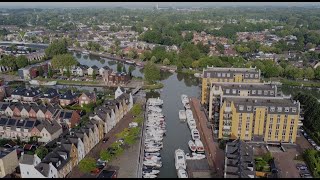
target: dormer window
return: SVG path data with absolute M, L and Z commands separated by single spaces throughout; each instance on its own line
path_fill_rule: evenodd
M 252 90 L 252 94 L 256 94 L 256 90 Z
M 268 91 L 264 91 L 264 95 L 268 95 Z
M 270 107 L 270 112 L 274 112 L 275 111 L 275 107 L 271 106 L 273 107 Z
M 282 112 L 282 107 L 278 107 L 277 110 L 278 112 Z
M 230 89 L 226 89 L 226 93 L 229 94 L 230 93 Z
M 255 78 L 258 78 L 260 76 L 257 74 L 255 74 Z
M 227 75 L 224 73 L 222 73 L 222 77 L 225 77 Z
M 285 112 L 289 112 L 289 107 L 285 107 Z
M 242 105 L 240 105 L 239 108 L 240 111 L 243 111 L 244 110 L 244 106 Z
M 221 73 L 217 73 L 217 76 L 220 77 L 221 77 Z
M 252 110 L 252 106 L 247 106 L 247 111 L 251 111 Z
M 232 92 L 232 94 L 236 94 L 236 89 L 233 89 Z
M 248 78 L 249 76 L 249 74 L 245 74 L 245 78 Z
M 274 95 L 274 91 L 270 91 L 270 95 Z
M 58 161 L 56 164 L 57 168 L 58 167 L 61 165 L 61 161 Z
M 230 73 L 227 73 L 227 77 L 230 77 Z
M 253 78 L 254 76 L 254 74 L 250 74 L 250 78 Z
M 296 112 L 297 109 L 296 108 L 292 108 L 292 112 Z
M 262 94 L 262 90 L 258 90 L 258 94 L 261 95 Z

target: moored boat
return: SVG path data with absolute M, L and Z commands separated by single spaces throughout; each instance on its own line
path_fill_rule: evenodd
M 197 152 L 202 153 L 204 153 L 204 147 L 202 141 L 200 139 L 196 139 L 195 142 L 195 144 Z
M 182 120 L 186 120 L 186 112 L 183 110 L 179 110 L 179 119 Z
M 181 168 L 180 168 L 177 170 L 178 178 L 188 178 L 188 175 L 185 169 Z
M 185 154 L 183 150 L 182 149 L 179 149 L 175 150 L 175 165 L 176 169 L 179 169 L 180 167 L 184 169 L 186 169 L 186 163 Z
M 191 151 L 195 152 L 197 149 L 197 147 L 195 143 L 191 140 L 189 140 L 188 144 Z
M 191 129 L 191 133 L 192 137 L 193 140 L 200 139 L 200 135 L 198 130 L 196 129 Z

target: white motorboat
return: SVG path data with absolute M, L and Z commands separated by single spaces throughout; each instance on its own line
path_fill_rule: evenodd
M 191 107 L 189 103 L 185 103 L 184 107 L 185 107 L 186 110 L 190 109 Z
M 147 102 L 148 105 L 159 106 L 163 105 L 163 100 L 158 97 L 159 98 L 149 98 L 148 100 L 148 104 Z
M 186 157 L 187 160 L 200 160 L 205 158 L 205 155 L 203 154 L 192 153 L 192 154 L 191 156 L 188 152 L 185 157 Z
M 179 149 L 175 150 L 175 165 L 176 169 L 179 169 L 181 167 L 184 169 L 186 169 L 186 163 L 185 154 L 183 150 L 182 149 Z
M 145 156 L 144 158 L 147 160 L 151 160 L 160 161 L 161 159 L 161 157 L 155 156 Z
M 148 108 L 148 111 L 151 111 L 161 113 L 162 111 L 162 109 L 156 106 L 148 106 L 147 110 Z
M 160 148 L 147 148 L 146 147 L 145 152 L 158 152 L 162 149 Z M 147 164 L 147 166 L 148 166 L 148 165 Z
M 186 116 L 187 120 L 194 119 L 192 111 L 189 109 L 187 109 L 186 112 Z
M 82 54 L 87 55 L 91 54 L 90 53 L 89 51 L 83 51 Z
M 182 105 L 183 103 L 184 107 L 186 103 L 189 103 L 189 100 L 187 95 L 183 94 L 181 96 Z
M 188 175 L 185 169 L 181 168 L 180 168 L 177 170 L 178 178 L 188 178 Z
M 200 139 L 200 135 L 198 130 L 196 129 L 191 129 L 191 133 L 192 137 L 193 140 Z
M 144 173 L 143 178 L 156 178 L 157 176 L 158 175 L 150 174 L 145 174 Z
M 148 116 L 149 117 L 155 117 L 164 118 L 164 115 L 162 113 L 152 112 L 153 113 L 149 113 Z
M 156 167 L 160 167 L 158 168 L 162 167 L 162 163 L 160 161 L 156 162 L 152 161 L 143 161 L 143 165 L 147 166 Z
M 161 156 L 161 154 L 159 153 L 145 153 L 145 156 Z
M 191 130 L 194 129 L 196 129 L 197 125 L 196 127 L 196 123 L 195 120 L 191 120 L 187 121 L 188 125 Z
M 152 143 L 152 145 L 150 142 L 149 144 L 145 144 L 145 148 L 161 148 L 159 149 L 163 148 L 163 145 L 161 144 L 156 144 Z
M 189 140 L 188 144 L 191 151 L 195 152 L 197 149 L 197 147 L 195 143 L 191 140 Z
M 195 142 L 196 147 L 197 151 L 197 152 L 202 153 L 204 153 L 204 146 L 201 140 L 200 139 L 196 139 Z
M 160 173 L 160 170 L 154 170 L 150 169 L 150 171 L 148 168 L 147 170 L 143 170 L 143 174 L 154 174 L 155 175 Z
M 185 110 L 179 110 L 179 119 L 182 120 L 186 120 L 186 114 Z

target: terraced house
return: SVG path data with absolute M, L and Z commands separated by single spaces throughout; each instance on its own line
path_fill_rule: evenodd
M 219 114 L 219 131 L 218 135 L 219 139 L 235 139 L 239 138 L 243 140 L 250 141 L 284 142 L 289 143 L 296 143 L 297 128 L 302 125 L 300 118 L 300 103 L 291 99 L 290 97 L 263 97 L 239 96 L 238 97 L 232 96 L 222 96 L 221 107 Z
M 214 133 L 218 134 L 219 126 L 219 121 L 220 117 L 219 117 L 221 101 L 222 100 L 222 96 L 226 95 L 227 96 L 235 96 L 235 97 L 239 96 L 246 97 L 244 96 L 257 97 L 274 97 L 282 95 L 278 92 L 277 84 L 265 83 L 245 83 L 223 82 L 213 82 L 210 87 L 210 91 L 209 102 L 207 108 L 208 116 L 209 120 L 213 123 Z
M 35 155 L 31 155 L 25 154 L 23 155 L 19 164 L 22 178 L 64 178 L 71 172 L 72 168 L 78 164 L 90 151 L 95 146 L 104 138 L 105 134 L 119 122 L 117 118 L 121 118 L 128 112 L 129 112 L 133 105 L 133 99 L 131 94 L 124 93 L 112 101 L 107 101 L 90 116 L 89 122 L 79 129 L 73 129 L 67 134 L 58 139 L 49 142 L 46 146 L 51 151 L 46 157 L 41 160 Z
M 207 69 L 204 69 L 202 75 L 202 89 L 201 96 L 202 94 L 201 103 L 204 104 L 208 104 L 209 98 L 209 94 L 211 83 L 216 82 L 231 82 L 242 83 L 240 82 L 247 83 L 256 83 L 260 82 L 261 73 L 259 69 L 253 68 L 225 68 L 211 67 L 207 67 Z

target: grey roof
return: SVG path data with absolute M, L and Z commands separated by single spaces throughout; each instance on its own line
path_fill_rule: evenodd
M 41 131 L 42 131 L 43 128 L 45 128 L 51 135 L 55 133 L 61 129 L 62 128 L 60 124 L 56 121 L 55 120 L 51 122 L 47 121 L 48 120 L 43 120 L 37 127 L 38 130 Z
M 42 94 L 40 98 L 53 98 L 59 96 L 59 94 L 57 90 L 52 88 L 49 88 L 47 91 Z
M 246 96 L 222 96 L 222 101 L 225 102 L 233 102 L 238 113 L 242 113 L 253 112 L 255 107 L 264 107 L 268 109 L 268 113 L 271 114 L 276 114 L 283 113 L 293 115 L 297 115 L 301 112 L 299 112 L 300 108 L 300 103 L 291 99 L 287 97 L 266 97 Z M 243 110 L 240 110 L 240 106 L 242 108 L 243 106 Z M 285 112 L 288 107 L 289 111 Z M 281 112 L 280 110 L 279 108 L 281 108 Z
M 16 149 L 12 148 L 7 149 L 7 148 L 0 150 L 0 159 L 4 157 L 8 154 L 12 152 L 12 151 L 16 151 Z
M 226 177 L 231 177 L 246 178 L 255 177 L 255 165 L 253 153 L 253 148 L 243 141 L 239 139 L 236 140 L 228 143 L 227 142 L 226 151 L 226 160 L 227 164 L 225 169 Z M 252 167 L 252 170 L 249 168 L 248 167 Z
M 243 79 L 260 79 L 260 73 L 258 69 L 252 68 L 225 68 L 211 67 L 206 68 L 208 69 L 203 70 L 203 77 L 206 78 L 216 78 L 229 79 L 233 79 L 235 74 L 243 74 Z M 253 77 L 250 77 L 250 73 L 251 74 L 253 74 Z M 257 73 L 258 77 L 254 77 Z M 228 72 L 230 76 L 229 77 L 227 76 Z M 249 76 L 247 77 L 246 78 L 247 73 Z M 218 75 L 220 74 L 221 76 L 219 77 Z M 223 78 L 223 74 L 225 75 Z
M 20 160 L 20 163 L 23 164 L 33 165 L 34 159 L 34 155 L 24 154 L 23 155 Z
M 46 163 L 40 162 L 42 163 L 40 163 L 36 166 L 35 167 L 40 173 L 46 177 L 48 177 L 50 168 L 50 165 Z

